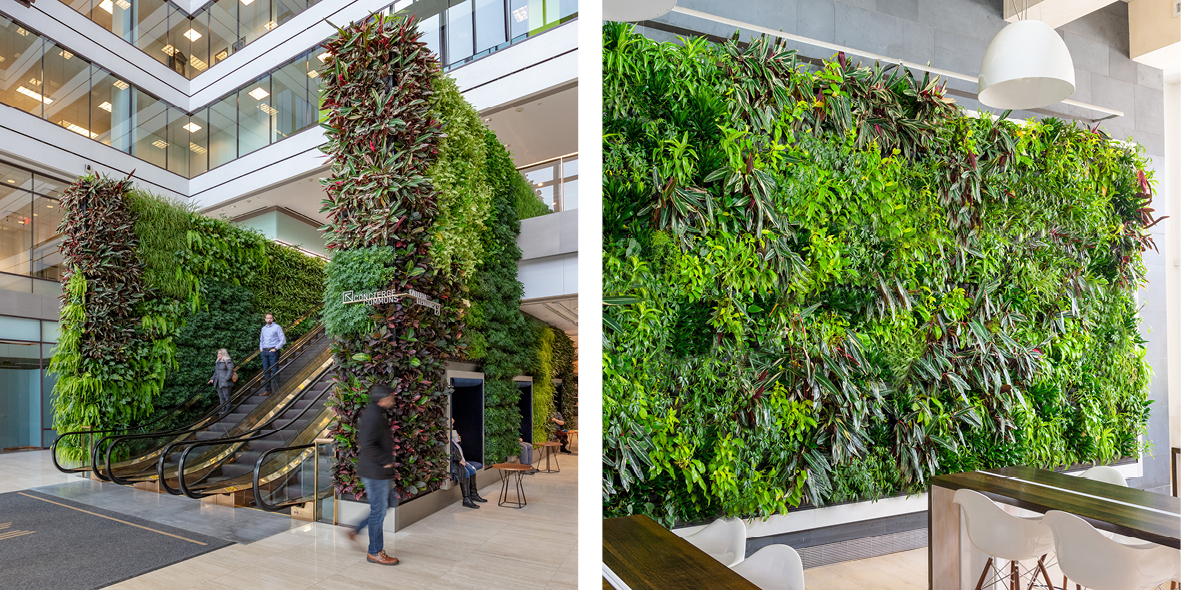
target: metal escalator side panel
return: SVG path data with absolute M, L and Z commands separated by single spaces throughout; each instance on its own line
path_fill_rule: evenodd
M 311 384 L 323 379 L 329 378 L 328 373 L 334 364 L 331 351 L 327 351 L 327 357 L 316 369 L 313 374 L 307 377 L 292 389 L 286 399 L 288 403 L 278 404 L 273 404 L 259 423 L 264 426 L 281 414 L 289 410 L 291 405 L 300 400 Z M 192 468 L 186 463 L 184 475 L 187 483 L 188 476 L 209 468 L 214 468 L 232 456 L 248 443 L 248 441 L 209 445 L 206 450 L 195 456 Z M 320 394 L 320 399 L 323 399 L 328 390 Z M 210 488 L 199 488 L 203 493 Z M 195 482 L 190 488 L 198 489 Z M 255 430 L 261 430 L 260 426 Z M 175 472 L 176 468 L 171 469 Z
M 111 464 L 111 471 L 115 469 L 121 480 L 154 481 L 159 479 L 156 467 L 160 454 L 171 444 L 195 440 L 197 432 L 211 429 L 222 422 L 224 418 L 215 412 L 211 412 L 172 438 L 155 447 L 152 451 L 137 457 Z M 261 411 L 265 412 L 264 405 L 274 406 L 298 392 L 298 388 L 289 388 L 288 396 L 283 396 L 281 392 L 267 397 L 268 401 L 261 404 L 239 423 L 227 428 L 225 435 L 232 436 L 249 431 L 253 425 L 261 423 L 257 418 L 257 414 Z M 309 353 L 313 353 L 317 356 L 312 361 L 300 365 L 296 378 L 314 366 L 326 356 L 331 357 L 328 339 L 321 337 L 319 341 L 312 343 L 310 347 L 289 360 L 294 363 Z M 323 334 L 322 324 L 301 338 L 314 338 L 317 333 Z M 239 399 L 235 409 L 255 396 L 251 395 Z M 261 368 L 255 376 L 260 378 L 263 372 Z M 169 432 L 161 432 L 160 437 L 168 436 Z

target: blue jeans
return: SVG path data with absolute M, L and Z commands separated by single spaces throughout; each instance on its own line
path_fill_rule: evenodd
M 368 555 L 376 555 L 384 549 L 383 522 L 388 508 L 395 508 L 398 504 L 398 495 L 391 492 L 390 480 L 361 478 L 364 484 L 370 507 L 370 515 L 361 521 L 353 528 L 358 535 L 364 528 L 368 527 L 369 536 Z
M 276 390 L 278 386 L 278 370 L 272 368 L 277 364 L 280 352 L 276 351 L 273 352 L 264 350 L 260 352 L 264 373 L 263 390 L 272 392 Z M 274 376 L 273 381 L 269 380 Z
M 482 463 L 476 462 L 466 462 L 466 466 L 467 476 L 470 477 L 476 474 L 479 469 L 482 469 Z

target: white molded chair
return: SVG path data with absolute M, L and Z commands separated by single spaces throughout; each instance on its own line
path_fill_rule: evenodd
M 1109 466 L 1097 466 L 1089 469 L 1081 474 L 1080 477 L 1091 480 L 1103 482 L 1124 487 L 1128 486 L 1125 477 L 1116 469 Z
M 777 544 L 764 547 L 737 565 L 732 566 L 732 570 L 763 590 L 804 590 L 804 577 L 801 557 L 794 549 L 786 545 Z
M 1017 569 L 1017 562 L 1030 559 L 1037 559 L 1037 565 L 1032 572 L 1035 579 L 1040 573 L 1049 585 L 1050 581 L 1043 559 L 1054 548 L 1054 539 L 1050 530 L 1040 522 L 1040 518 L 1024 518 L 1012 515 L 985 496 L 972 490 L 960 489 L 954 495 L 952 502 L 959 505 L 965 518 L 968 537 L 973 545 L 989 557 L 980 575 L 976 590 L 982 589 L 996 558 L 1010 561 L 1011 572 L 1003 575 L 997 567 L 998 576 L 1005 577 L 1013 576 Z
M 1147 590 L 1174 579 L 1181 574 L 1181 552 L 1171 548 L 1152 544 L 1133 546 L 1114 541 L 1106 537 L 1084 520 L 1074 515 L 1059 511 L 1048 511 L 1042 521 L 1053 532 L 1059 566 L 1063 573 L 1072 582 L 1092 590 Z
M 742 562 L 745 556 L 746 540 L 746 531 L 744 523 L 740 519 L 732 518 L 715 520 L 703 529 L 683 538 L 729 568 Z

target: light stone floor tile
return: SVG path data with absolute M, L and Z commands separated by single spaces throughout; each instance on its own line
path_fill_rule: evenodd
M 524 481 L 528 505 L 522 510 L 495 506 L 501 483 L 494 473 L 480 474 L 481 495 L 490 500 L 477 511 L 453 505 L 385 538 L 386 550 L 403 561 L 397 566 L 385 567 L 367 563 L 361 550 L 346 539 L 344 527 L 298 522 L 253 542 L 234 544 L 111 586 L 119 590 L 242 590 L 246 589 L 319 590 L 381 589 L 406 590 L 444 589 L 449 590 L 569 590 L 577 587 L 577 496 L 578 456 L 562 455 L 562 473 L 529 475 Z M 208 528 L 222 526 L 228 539 L 258 520 L 254 510 L 207 505 L 176 504 L 178 498 L 85 480 L 56 471 L 46 451 L 0 454 L 0 493 L 49 486 L 60 496 L 184 528 L 188 525 L 215 536 Z M 176 505 L 184 507 L 184 513 L 174 513 Z
M 917 590 L 927 588 L 927 548 L 891 554 L 867 559 L 844 562 L 805 570 L 805 587 L 809 590 Z

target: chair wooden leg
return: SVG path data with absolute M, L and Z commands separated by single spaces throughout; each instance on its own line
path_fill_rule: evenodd
M 1010 561 L 1010 568 L 1011 572 L 1010 577 L 1010 590 L 1020 590 L 1019 583 L 1019 578 L 1018 565 L 1017 561 Z
M 992 557 L 989 557 L 984 567 L 978 582 L 974 590 L 982 590 L 983 584 L 992 565 L 993 559 Z
M 1049 589 L 1053 590 L 1052 582 L 1051 582 L 1047 571 L 1044 564 L 1045 554 L 1039 558 L 1034 570 L 1027 590 L 1032 590 L 1034 585 L 1038 579 L 1038 574 L 1041 573 Z

